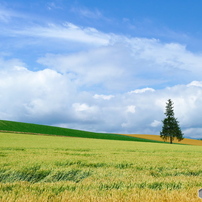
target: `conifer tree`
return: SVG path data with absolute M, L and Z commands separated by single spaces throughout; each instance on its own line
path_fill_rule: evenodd
M 160 136 L 164 141 L 169 139 L 170 141 L 170 143 L 171 145 L 175 137 L 176 139 L 177 137 L 178 141 L 184 140 L 183 139 L 183 134 L 179 126 L 179 122 L 177 120 L 174 116 L 173 102 L 172 102 L 170 98 L 166 104 L 166 112 L 164 113 L 166 116 L 166 118 L 162 121 L 163 123 L 162 131 L 160 132 Z

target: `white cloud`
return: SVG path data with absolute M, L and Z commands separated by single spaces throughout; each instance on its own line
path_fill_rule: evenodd
M 0 55 L 0 68 L 1 72 L 3 70 L 5 70 L 5 72 L 10 71 L 8 70 L 15 69 L 17 67 L 22 67 L 26 65 L 21 61 L 18 59 L 14 59 L 16 58 L 12 59 L 6 60 L 2 57 Z
M 110 99 L 114 97 L 114 95 L 103 95 L 95 94 L 93 97 L 93 98 L 98 99 L 110 100 Z
M 14 29 L 11 28 L 6 34 L 14 36 L 18 39 L 24 40 L 27 38 L 32 42 L 32 46 L 50 47 L 49 53 L 54 52 L 56 48 L 61 49 L 61 43 L 63 48 L 66 52 L 55 54 L 45 54 L 38 59 L 38 62 L 48 68 L 65 73 L 71 74 L 72 78 L 76 80 L 81 85 L 90 87 L 96 84 L 100 85 L 103 93 L 109 89 L 123 92 L 138 89 L 133 92 L 138 93 L 142 91 L 155 89 L 156 86 L 172 86 L 179 83 L 184 84 L 192 82 L 194 80 L 200 80 L 202 75 L 201 71 L 202 65 L 202 55 L 190 52 L 185 46 L 178 43 L 162 43 L 160 40 L 134 37 L 128 37 L 115 34 L 102 32 L 92 27 L 84 27 L 76 25 L 70 22 L 67 22 L 62 25 L 52 24 L 51 23 L 45 26 L 40 25 L 23 27 L 19 25 Z M 33 43 L 34 36 L 37 42 Z M 21 43 L 17 39 L 15 43 Z M 26 49 L 27 44 L 26 42 L 24 47 Z
M 97 84 L 101 85 L 104 94 L 106 89 L 121 91 L 122 92 L 127 90 L 132 93 L 143 93 L 146 91 L 154 92 L 156 86 L 172 86 L 177 84 L 180 82 L 184 84 L 200 79 L 202 75 L 201 71 L 202 65 L 202 55 L 189 52 L 186 47 L 176 43 L 162 43 L 161 41 L 154 39 L 136 38 L 132 38 L 116 35 L 104 34 L 96 30 L 96 31 L 89 29 L 89 37 L 94 41 L 94 32 L 98 34 L 98 38 L 100 39 L 102 34 L 107 43 L 97 43 L 99 46 L 81 51 L 68 54 L 48 54 L 44 57 L 39 58 L 38 62 L 43 65 L 61 72 L 71 74 L 73 79 L 77 80 L 80 85 L 91 86 Z M 74 25 L 68 25 L 68 29 L 79 30 L 84 36 L 87 32 L 83 29 Z M 81 40 L 82 40 L 82 37 L 77 37 Z M 72 36 L 77 38 L 76 35 Z
M 136 109 L 135 111 L 136 106 L 132 105 L 128 105 L 130 106 L 127 106 L 126 112 L 133 113 L 135 113 Z
M 41 46 L 50 42 L 55 39 L 59 39 L 60 43 L 55 42 L 57 48 L 63 42 L 63 46 L 68 46 L 69 42 L 74 43 L 82 43 L 83 48 L 79 51 L 54 54 L 56 49 L 48 54 L 42 51 L 41 57 L 38 59 L 38 63 L 44 65 L 45 70 L 33 71 L 26 66 L 23 62 L 18 59 L 5 60 L 0 57 L 0 103 L 1 109 L 0 113 L 1 119 L 6 119 L 60 125 L 80 129 L 98 131 L 126 133 L 140 133 L 159 134 L 161 121 L 164 117 L 165 102 L 170 98 L 174 101 L 175 113 L 186 135 L 193 137 L 199 137 L 201 129 L 202 99 L 202 81 L 200 81 L 202 74 L 201 70 L 202 66 L 202 55 L 193 53 L 187 50 L 186 46 L 175 43 L 163 43 L 157 39 L 136 38 L 104 33 L 92 28 L 84 28 L 71 23 L 64 23 L 63 26 L 58 25 L 38 26 L 29 28 L 17 29 L 12 32 L 16 37 L 20 36 L 40 39 Z M 16 42 L 21 43 L 17 39 Z
M 133 91 L 129 92 L 130 93 L 143 93 L 147 91 L 153 92 L 156 91 L 152 88 L 145 88 L 141 89 L 137 89 Z
M 45 58 L 40 58 L 38 61 L 39 63 L 49 67 L 63 73 L 69 74 L 73 80 L 74 80 L 79 84 L 77 85 L 89 86 L 89 87 L 93 85 L 98 84 L 110 89 L 122 88 L 126 85 L 122 82 L 126 78 L 127 74 L 122 66 L 125 62 L 124 56 L 123 56 L 121 51 L 103 47 L 105 48 L 100 48 L 95 50 L 68 55 L 59 55 L 47 54 Z M 128 85 L 128 83 L 125 84 Z
M 194 86 L 198 87 L 202 87 L 202 82 L 200 81 L 193 81 L 186 86 L 190 87 Z
M 165 104 L 169 98 L 173 100 L 174 104 L 175 115 L 178 119 L 181 127 L 186 136 L 200 138 L 202 105 L 202 89 L 200 85 L 189 86 L 189 84 L 183 85 L 178 85 L 171 87 L 153 91 L 146 91 L 143 93 L 122 93 L 110 95 L 97 94 L 96 97 L 93 92 L 86 92 L 80 91 L 77 83 L 67 74 L 60 74 L 54 70 L 48 69 L 33 72 L 25 68 L 19 60 L 17 67 L 11 61 L 7 61 L 11 68 L 6 68 L 0 69 L 0 103 L 1 107 L 0 118 L 5 119 L 30 122 L 48 124 L 93 131 L 127 133 L 154 134 L 158 135 L 161 129 L 161 122 L 164 118 Z M 7 67 L 5 60 L 0 63 Z
M 97 116 L 99 112 L 99 108 L 98 107 L 94 105 L 95 106 L 89 106 L 88 104 L 84 103 L 73 103 L 72 106 L 74 113 L 75 111 L 74 116 L 76 117 L 77 121 L 88 122 L 88 123 L 90 122 L 91 123 L 97 120 Z
M 33 120 L 39 122 L 51 122 L 51 119 L 54 119 L 57 123 L 57 117 L 60 121 L 59 115 L 64 118 L 66 111 L 63 115 L 64 109 L 68 111 L 68 104 L 74 95 L 74 88 L 71 84 L 67 77 L 60 74 L 50 69 L 46 69 L 41 71 L 33 72 L 25 68 L 21 68 L 11 68 L 8 70 L 0 70 L 0 99 L 1 106 L 4 106 L 1 111 L 2 114 L 1 119 L 7 119 L 9 116 L 11 120 L 21 120 L 26 121 Z M 66 90 L 61 90 L 64 88 Z
M 150 124 L 152 127 L 156 127 L 162 124 L 162 122 L 155 120 Z
M 95 106 L 88 106 L 87 104 L 83 103 L 82 104 L 78 103 L 74 103 L 73 106 L 74 110 L 77 112 L 82 112 L 86 111 L 89 112 L 93 112 L 97 109 L 96 108 Z
M 30 37 L 37 37 L 48 38 L 64 40 L 77 42 L 80 43 L 85 43 L 93 46 L 108 45 L 110 40 L 111 36 L 98 31 L 98 30 L 89 27 L 85 28 L 80 27 L 68 22 L 64 23 L 63 22 L 63 26 L 59 25 L 51 24 L 45 27 L 39 26 L 28 28 L 12 30 L 11 32 L 15 34 L 16 35 L 20 35 Z

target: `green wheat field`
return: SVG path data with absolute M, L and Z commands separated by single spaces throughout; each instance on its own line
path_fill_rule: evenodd
M 38 201 L 49 202 L 84 202 L 88 201 L 102 202 L 106 201 L 117 202 L 127 201 L 131 202 L 136 201 L 163 201 L 174 202 L 179 201 L 183 202 L 198 201 L 202 201 L 198 197 L 198 191 L 202 186 L 202 163 L 201 159 L 202 147 L 198 146 L 174 144 L 172 145 L 163 143 L 151 142 L 120 140 L 72 137 L 67 137 L 6 132 L 0 132 L 0 202 L 34 202 Z M 9 122 L 0 122 L 0 126 L 4 124 Z

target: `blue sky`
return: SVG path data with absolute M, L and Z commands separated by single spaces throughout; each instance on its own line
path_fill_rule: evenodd
M 202 2 L 187 0 L 169 1 L 157 0 L 153 1 L 149 0 L 136 1 L 132 0 L 112 0 L 108 1 L 98 0 L 55 0 L 51 1 L 39 0 L 34 1 L 12 0 L 7 1 L 1 0 L 0 5 L 0 24 L 1 28 L 0 35 L 0 102 L 1 106 L 0 115 L 2 119 L 39 123 L 79 129 L 104 132 L 159 134 L 162 126 L 161 121 L 164 117 L 165 102 L 169 99 L 174 100 L 176 116 L 186 137 L 201 138 L 202 128 L 200 121 L 202 85 L 202 30 L 201 23 L 202 15 L 201 10 Z

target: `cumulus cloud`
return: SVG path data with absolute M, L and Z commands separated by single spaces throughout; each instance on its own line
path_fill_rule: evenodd
M 199 138 L 202 129 L 200 118 L 202 111 L 201 105 L 202 101 L 202 89 L 200 85 L 192 85 L 201 83 L 201 81 L 195 81 L 185 85 L 176 85 L 171 87 L 153 91 L 147 90 L 142 93 L 130 93 L 126 92 L 121 94 L 108 95 L 98 94 L 96 95 L 90 92 L 86 92 L 78 91 L 78 87 L 76 82 L 72 81 L 68 74 L 61 74 L 54 70 L 48 69 L 33 72 L 25 67 L 12 65 L 12 61 L 8 61 L 11 67 L 5 71 L 5 69 L 0 69 L 0 89 L 1 119 L 7 119 L 12 120 L 47 124 L 94 131 L 125 133 L 139 133 L 158 134 L 162 126 L 161 122 L 164 118 L 165 104 L 170 97 L 174 102 L 175 115 L 178 119 L 185 135 L 194 138 Z
M 121 91 L 127 91 L 130 89 L 136 89 L 133 93 L 138 93 L 146 91 L 153 91 L 158 86 L 166 87 L 167 86 L 172 86 L 180 83 L 183 84 L 189 83 L 195 80 L 200 80 L 202 64 L 202 55 L 189 52 L 186 47 L 179 44 L 169 43 L 162 43 L 161 41 L 154 39 L 136 38 L 132 38 L 116 35 L 112 37 L 109 33 L 106 45 L 83 51 L 67 54 L 46 54 L 46 56 L 38 59 L 38 63 L 63 73 L 71 74 L 72 78 L 76 80 L 81 85 L 100 85 L 104 88 Z
M 55 119 L 57 116 L 58 122 L 62 116 L 65 121 L 65 114 L 62 113 L 63 109 L 68 110 L 68 104 L 74 95 L 74 86 L 71 86 L 71 82 L 64 76 L 52 70 L 48 69 L 43 70 L 35 72 L 31 71 L 24 67 L 18 67 L 14 66 L 8 70 L 2 69 L 0 71 L 0 95 L 1 99 L 0 102 L 2 107 L 1 110 L 1 119 L 21 120 L 26 121 L 33 121 L 46 123 L 51 122 L 51 119 Z M 60 91 L 64 88 L 63 92 L 61 94 Z
M 87 86 L 91 86 L 99 84 L 105 88 L 109 89 L 124 88 L 124 84 L 123 80 L 125 80 L 128 73 L 124 70 L 123 66 L 125 62 L 124 55 L 122 55 L 122 51 L 103 47 L 98 49 L 90 51 L 67 55 L 60 55 L 48 54 L 44 57 L 39 59 L 38 62 L 43 65 L 63 73 L 69 74 L 73 80 L 79 84 L 77 85 Z M 125 85 L 128 85 L 127 81 Z
M 68 73 L 82 85 L 100 85 L 107 88 L 111 88 L 111 90 L 119 89 L 123 92 L 138 88 L 147 88 L 154 89 L 160 85 L 163 87 L 176 85 L 180 83 L 184 84 L 201 79 L 202 55 L 190 52 L 185 46 L 178 43 L 164 43 L 157 39 L 153 39 L 132 37 L 102 32 L 92 27 L 84 27 L 76 25 L 70 22 L 66 22 L 60 25 L 51 23 L 46 25 L 24 26 L 22 27 L 18 25 L 15 29 L 11 28 L 6 33 L 7 35 L 17 37 L 21 36 L 21 40 L 30 39 L 33 46 L 40 43 L 40 46 L 50 48 L 49 54 L 44 53 L 37 61 L 44 66 L 63 73 Z M 61 49 L 61 40 L 63 44 L 63 51 L 66 50 L 66 53 L 51 54 L 51 51 L 55 53 L 55 48 Z M 33 41 L 33 37 L 38 40 L 34 45 Z M 73 48 L 76 43 L 78 51 Z

